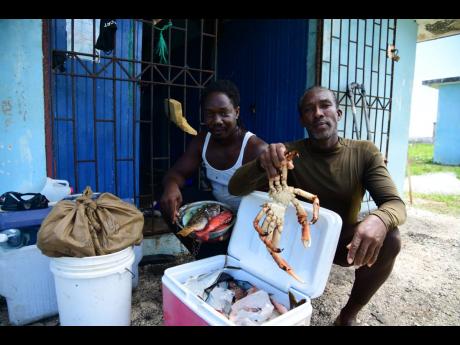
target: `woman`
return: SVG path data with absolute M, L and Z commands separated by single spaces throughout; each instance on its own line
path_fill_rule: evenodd
M 210 200 L 210 195 L 205 193 L 196 191 L 194 196 L 184 198 L 181 190 L 187 178 L 197 171 L 202 163 L 205 167 L 207 177 L 211 183 L 213 196 L 216 200 L 230 205 L 234 211 L 237 211 L 241 198 L 233 196 L 228 192 L 228 182 L 235 171 L 242 165 L 256 158 L 268 146 L 265 142 L 241 126 L 239 121 L 240 111 L 240 97 L 238 89 L 230 80 L 218 80 L 210 84 L 204 91 L 202 95 L 201 104 L 207 131 L 201 132 L 191 140 L 185 152 L 168 172 L 163 181 L 164 191 L 160 202 L 162 213 L 175 233 L 179 230 L 177 226 L 172 225 L 177 221 L 178 210 L 182 204 L 200 200 Z M 229 239 L 223 242 L 202 244 L 196 259 L 226 253 Z M 178 236 L 182 243 L 193 253 L 193 239 Z

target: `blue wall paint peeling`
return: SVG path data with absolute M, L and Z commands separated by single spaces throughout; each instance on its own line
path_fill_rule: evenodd
M 2 45 L 0 59 L 0 194 L 9 191 L 29 192 L 40 191 L 46 174 L 45 135 L 44 112 L 43 72 L 42 33 L 42 20 L 8 20 L 2 19 L 0 23 L 0 41 Z

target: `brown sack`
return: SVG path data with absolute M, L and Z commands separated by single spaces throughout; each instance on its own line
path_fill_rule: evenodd
M 143 215 L 134 205 L 127 203 L 110 193 L 103 193 L 95 200 L 91 200 L 92 192 L 88 186 L 82 195 L 74 201 L 64 200 L 57 203 L 42 223 L 37 238 L 37 246 L 44 255 L 51 257 L 60 257 L 64 256 L 77 257 L 84 257 L 110 254 L 124 249 L 132 245 L 139 245 L 143 238 L 142 233 L 144 221 Z

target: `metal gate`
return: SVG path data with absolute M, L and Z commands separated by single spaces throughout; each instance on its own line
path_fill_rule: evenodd
M 374 142 L 388 162 L 393 84 L 393 75 L 395 58 L 396 19 L 326 19 L 318 21 L 317 77 L 317 83 L 334 91 L 339 103 L 339 107 L 343 112 L 343 118 L 338 124 L 339 136 L 354 139 L 368 139 Z M 349 88 L 351 83 L 357 83 L 365 89 L 366 93 L 356 93 L 355 89 Z M 369 204 L 372 200 L 367 191 L 363 200 L 367 205 L 369 211 Z M 355 112 L 357 116 L 353 116 L 352 105 L 355 105 Z M 346 94 L 349 89 L 351 98 Z
M 320 56 L 317 72 L 319 84 L 329 88 L 336 93 L 340 107 L 344 113 L 343 119 L 339 124 L 339 135 L 353 139 L 366 138 L 365 131 L 367 131 L 365 117 L 366 110 L 363 106 L 363 96 L 354 92 L 352 93 L 358 116 L 354 120 L 350 100 L 347 96 L 347 88 L 350 84 L 355 82 L 364 86 L 366 91 L 365 100 L 369 109 L 370 137 L 384 155 L 388 156 L 390 132 L 393 75 L 394 61 L 387 52 L 395 46 L 396 19 L 326 19 L 319 22 L 319 35 L 322 39 L 319 52 Z M 354 130 L 356 124 L 358 131 Z
M 215 77 L 217 50 L 217 20 L 167 20 L 144 20 L 124 19 L 118 20 L 113 51 L 99 51 L 95 47 L 99 34 L 99 19 L 54 19 L 47 22 L 44 42 L 49 42 L 48 68 L 50 89 L 48 122 L 52 133 L 52 149 L 48 151 L 48 160 L 52 160 L 52 172 L 55 177 L 69 180 L 78 194 L 89 184 L 94 191 L 110 192 L 122 198 L 134 198 L 136 205 L 141 208 L 152 208 L 161 193 L 161 181 L 166 171 L 183 152 L 190 137 L 173 125 L 165 115 L 163 99 L 169 97 L 179 100 L 189 123 L 198 130 L 202 124 L 200 105 L 201 90 Z M 160 39 L 164 39 L 167 49 L 164 61 L 156 50 Z

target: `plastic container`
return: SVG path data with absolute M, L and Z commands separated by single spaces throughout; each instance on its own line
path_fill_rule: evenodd
M 7 229 L 5 230 L 0 231 L 0 248 L 11 249 L 19 248 L 24 245 L 23 244 L 23 236 L 20 229 Z
M 69 186 L 69 182 L 65 180 L 57 180 L 46 177 L 43 188 L 40 192 L 41 194 L 45 195 L 49 202 L 57 202 L 61 200 L 68 195 L 72 193 L 71 187 Z
M 132 246 L 115 253 L 106 255 L 78 258 L 69 257 L 51 258 L 50 269 L 54 276 L 59 314 L 60 324 L 64 326 L 130 326 L 131 319 L 132 279 L 134 275 L 131 271 L 135 256 Z
M 7 305 L 9 323 L 13 325 L 24 325 L 48 317 L 58 314 L 55 288 L 53 276 L 49 269 L 50 259 L 42 254 L 36 245 L 31 245 L 9 250 L 5 252 L 0 251 L 0 295 L 5 297 Z
M 252 223 L 262 204 L 269 200 L 267 193 L 254 192 L 242 199 L 229 245 L 228 255 L 219 255 L 166 269 L 162 278 L 163 292 L 163 316 L 165 325 L 236 325 L 187 289 L 184 284 L 189 277 L 211 272 L 215 270 L 223 270 L 239 280 L 245 280 L 271 294 L 280 303 L 289 306 L 289 291 L 299 300 L 305 298 L 305 303 L 274 319 L 263 323 L 263 325 L 309 325 L 312 312 L 311 299 L 320 296 L 323 292 L 328 279 L 340 233 L 342 222 L 340 217 L 334 212 L 321 207 L 319 220 L 311 228 L 311 246 L 305 249 L 301 241 L 301 229 L 293 206 L 289 206 L 286 212 L 284 228 L 279 246 L 285 250 L 280 254 L 292 267 L 305 283 L 299 282 L 278 267 L 259 238 L 258 234 L 253 228 Z M 312 204 L 300 202 L 310 216 L 312 213 Z M 231 266 L 240 268 L 239 269 L 225 268 Z

